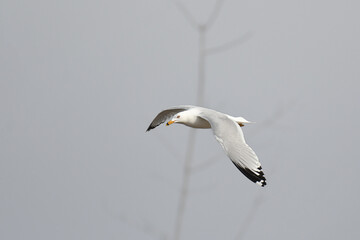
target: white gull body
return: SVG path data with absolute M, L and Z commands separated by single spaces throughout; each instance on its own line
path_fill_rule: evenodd
M 262 168 L 257 156 L 253 150 L 246 144 L 241 127 L 250 122 L 241 117 L 235 117 L 206 108 L 186 105 L 169 108 L 160 112 L 150 124 L 147 130 L 148 131 L 169 120 L 171 120 L 166 124 L 179 123 L 194 128 L 211 128 L 216 139 L 219 142 L 226 154 L 234 164 L 247 178 L 261 186 L 266 186 L 266 180 Z

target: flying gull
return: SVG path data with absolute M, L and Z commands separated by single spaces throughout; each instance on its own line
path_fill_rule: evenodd
M 235 117 L 206 108 L 187 105 L 180 106 L 176 106 L 162 111 L 156 116 L 147 129 L 148 132 L 166 121 L 168 121 L 165 125 L 170 125 L 174 123 L 179 123 L 194 128 L 211 128 L 216 139 L 220 144 L 227 155 L 238 169 L 249 179 L 262 187 L 266 185 L 266 179 L 264 176 L 261 165 L 255 152 L 246 144 L 241 127 L 250 122 L 241 117 Z

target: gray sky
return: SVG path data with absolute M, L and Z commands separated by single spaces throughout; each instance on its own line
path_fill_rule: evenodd
M 148 124 L 161 109 L 178 104 L 195 104 L 197 73 L 197 35 L 172 1 L 129 1 L 18 1 L 2 0 L 0 4 L 0 190 L 0 239 L 172 239 L 182 174 L 182 170 L 189 130 L 183 126 L 160 127 L 145 134 Z M 237 47 L 207 57 L 206 73 L 205 106 L 236 116 L 242 116 L 257 123 L 243 128 L 248 143 L 258 154 L 269 184 L 263 189 L 247 180 L 225 156 L 209 130 L 198 130 L 195 154 L 195 166 L 213 158 L 218 159 L 206 168 L 201 168 L 192 175 L 182 234 L 183 239 L 241 239 L 289 239 L 359 239 L 360 192 L 357 182 L 360 167 L 358 145 L 359 128 L 360 24 L 358 1 L 283 0 L 271 1 L 241 1 L 229 0 L 224 2 L 219 17 L 207 35 L 207 47 L 218 46 L 250 32 L 252 37 Z M 215 1 L 184 1 L 183 2 L 198 22 L 204 22 L 212 11 Z

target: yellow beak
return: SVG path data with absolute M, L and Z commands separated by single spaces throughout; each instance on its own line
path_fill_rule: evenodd
M 166 123 L 167 126 L 173 124 L 175 122 L 172 120 Z

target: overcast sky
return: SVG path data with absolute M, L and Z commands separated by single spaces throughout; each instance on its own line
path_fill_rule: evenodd
M 172 239 L 173 235 L 189 129 L 182 125 L 161 126 L 145 134 L 146 128 L 159 111 L 172 105 L 196 103 L 198 34 L 185 19 L 173 0 L 47 1 L 43 0 L 25 1 L 1 0 L 0 8 L 0 239 Z M 309 0 L 242 1 L 226 0 L 216 21 L 206 36 L 206 46 L 212 48 L 246 35 L 248 40 L 230 49 L 206 57 L 205 106 L 235 116 L 241 116 L 257 123 L 242 128 L 248 143 L 258 155 L 269 184 L 264 189 L 250 181 L 239 172 L 225 155 L 209 130 L 197 130 L 194 166 L 184 218 L 181 239 L 359 239 L 360 190 L 358 183 L 360 164 L 359 142 L 360 102 L 360 5 L 359 1 Z M 181 4 L 186 7 L 198 23 L 204 23 L 214 8 L 215 1 L 182 0 Z M 204 167 L 196 167 L 214 158 Z

